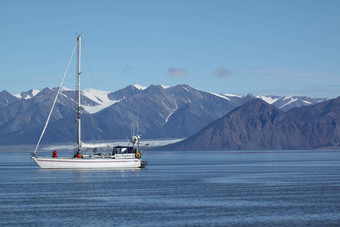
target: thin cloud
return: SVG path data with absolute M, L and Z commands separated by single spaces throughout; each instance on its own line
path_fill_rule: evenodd
M 222 66 L 218 68 L 213 72 L 213 75 L 217 77 L 224 78 L 231 76 L 232 72 L 230 69 L 228 69 L 223 66 Z
M 126 66 L 122 69 L 123 72 L 127 72 L 131 70 L 132 68 L 132 66 L 128 66 L 130 65 Z
M 167 72 L 167 76 L 170 77 L 187 77 L 188 75 L 188 73 L 186 69 L 182 68 L 171 67 L 173 68 L 169 68 Z

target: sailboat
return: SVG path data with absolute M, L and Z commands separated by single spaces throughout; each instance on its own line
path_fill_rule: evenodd
M 54 150 L 52 157 L 43 157 L 37 156 L 37 151 L 41 140 L 47 127 L 50 118 L 57 99 L 62 87 L 63 82 L 67 71 L 65 72 L 64 77 L 59 88 L 44 128 L 34 151 L 31 157 L 41 168 L 46 169 L 90 169 L 113 168 L 143 168 L 147 165 L 147 161 L 142 161 L 142 151 L 140 147 L 140 137 L 138 134 L 132 137 L 130 141 L 132 145 L 124 146 L 115 146 L 107 144 L 103 146 L 110 148 L 110 152 L 106 153 L 102 153 L 94 152 L 90 154 L 86 154 L 84 151 L 86 147 L 91 147 L 91 145 L 87 145 L 82 142 L 81 131 L 81 115 L 82 111 L 81 102 L 81 91 L 80 87 L 81 71 L 81 46 L 82 36 L 78 34 L 77 39 L 78 55 L 77 96 L 76 117 L 75 122 L 77 129 L 77 146 L 75 154 L 69 157 L 58 157 L 57 152 Z M 73 51 L 74 54 L 76 46 Z M 70 61 L 68 65 L 69 67 Z

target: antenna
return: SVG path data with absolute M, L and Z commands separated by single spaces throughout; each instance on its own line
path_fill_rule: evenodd
M 135 135 L 139 136 L 139 120 L 138 109 L 137 111 L 137 134 Z

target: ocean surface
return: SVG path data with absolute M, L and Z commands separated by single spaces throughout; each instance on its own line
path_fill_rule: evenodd
M 160 152 L 152 151 L 144 153 L 144 158 L 149 164 L 146 169 L 130 170 L 42 170 L 30 159 L 28 152 L 7 152 L 3 150 L 0 153 L 0 226 L 340 226 L 340 151 L 283 151 L 247 152 L 243 151 L 227 152 Z

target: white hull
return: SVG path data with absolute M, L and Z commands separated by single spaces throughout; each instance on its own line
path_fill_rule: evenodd
M 79 158 L 59 158 L 37 157 L 31 157 L 41 168 L 46 169 L 89 169 L 112 168 L 142 168 L 142 163 L 141 159 L 133 158 L 134 159 L 128 158 L 121 158 L 117 159 L 111 158 L 89 158 L 85 159 Z

